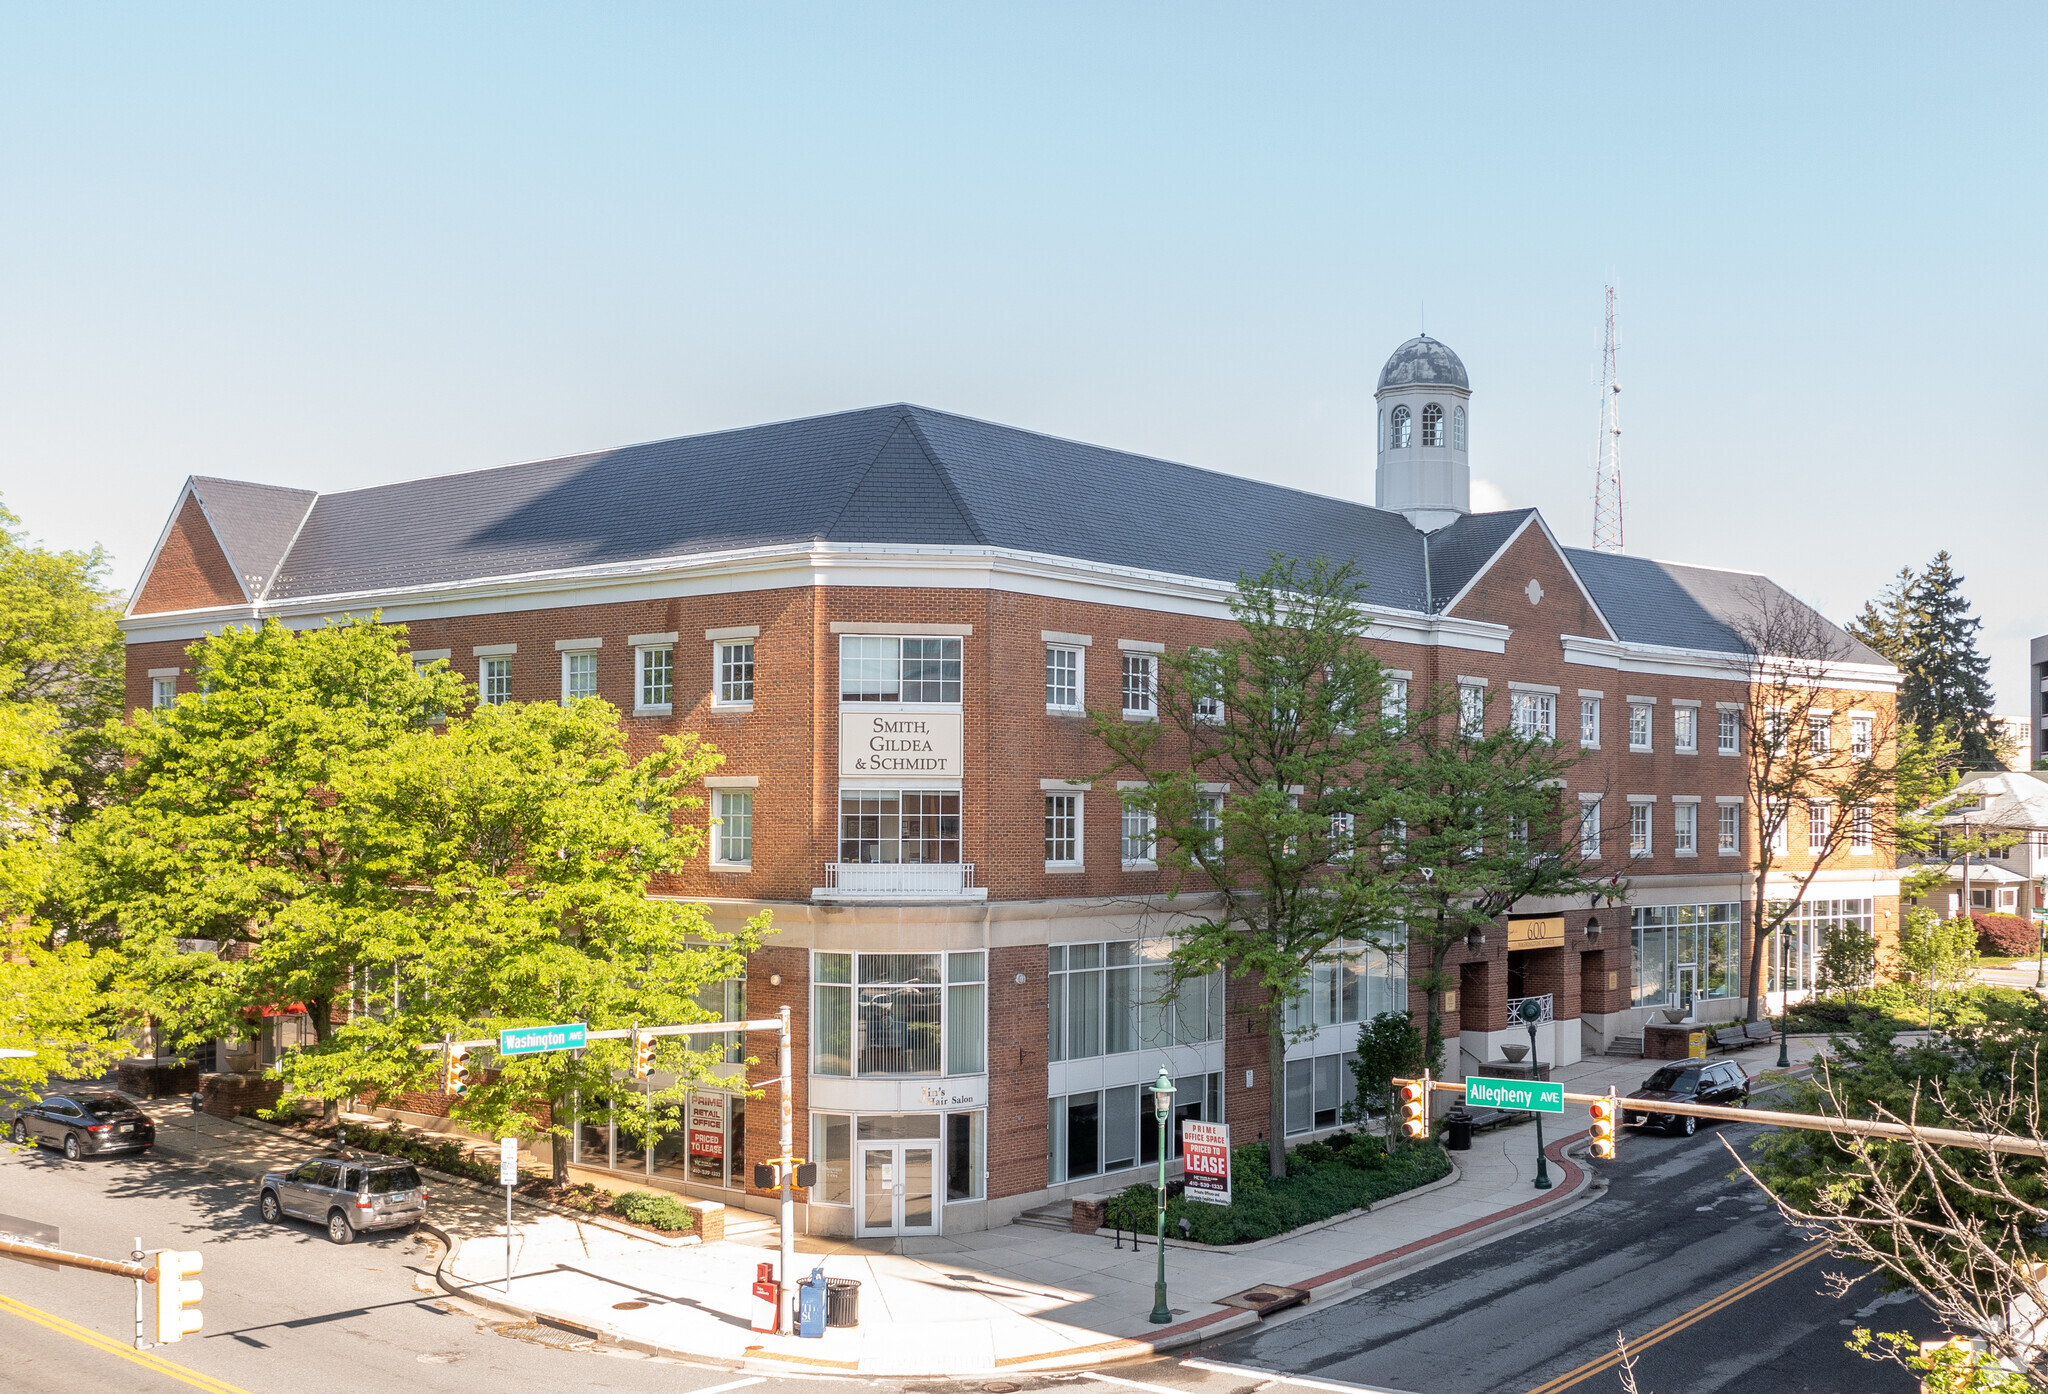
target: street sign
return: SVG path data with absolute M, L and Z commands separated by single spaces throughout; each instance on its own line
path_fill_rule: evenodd
M 505 1137 L 500 1140 L 500 1157 L 499 1184 L 508 1187 L 515 1186 L 518 1181 L 517 1163 L 518 1155 L 518 1141 L 516 1137 Z
M 1230 1150 L 1228 1125 L 1188 1120 L 1182 1124 L 1182 1142 L 1184 1173 L 1184 1194 L 1187 1200 L 1228 1206 L 1231 1202 Z
M 499 1034 L 499 1054 L 505 1056 L 539 1053 L 557 1050 L 583 1048 L 587 1043 L 586 1026 L 583 1022 L 540 1026 L 502 1029 Z
M 1467 1076 L 1466 1082 L 1466 1099 L 1468 1104 L 1484 1107 L 1561 1114 L 1565 1111 L 1562 1083 Z

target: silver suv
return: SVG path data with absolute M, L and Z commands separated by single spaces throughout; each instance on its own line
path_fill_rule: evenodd
M 259 1212 L 266 1222 L 276 1223 L 288 1216 L 323 1223 L 332 1243 L 347 1244 L 360 1232 L 412 1227 L 426 1218 L 428 1197 L 414 1164 L 399 1158 L 346 1151 L 312 1159 L 291 1170 L 265 1173 L 259 1184 Z

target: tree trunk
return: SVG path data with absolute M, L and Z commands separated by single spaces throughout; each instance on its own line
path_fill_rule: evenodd
M 551 1136 L 551 1179 L 557 1186 L 566 1186 L 569 1181 L 569 1169 L 571 1153 L 571 1138 L 560 1122 L 569 1111 L 568 1101 L 564 1099 L 551 1100 L 551 1121 L 553 1125 Z
M 317 1045 L 326 1045 L 332 1038 L 333 1033 L 332 1012 L 332 999 L 311 999 L 304 1004 L 315 1033 Z M 332 1129 L 339 1128 L 341 1121 L 340 1099 L 336 1096 L 323 1099 L 322 1127 Z
M 1269 1177 L 1277 1179 L 1287 1175 L 1285 1143 L 1286 1130 L 1285 1107 L 1285 1059 L 1286 1043 L 1282 1004 L 1269 992 L 1268 1009 L 1269 1078 Z

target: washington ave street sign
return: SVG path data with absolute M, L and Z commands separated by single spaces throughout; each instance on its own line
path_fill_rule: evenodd
M 1467 1076 L 1465 1101 L 1472 1106 L 1562 1114 L 1564 1110 L 1563 1083 Z
M 585 1023 L 569 1023 L 517 1028 L 502 1029 L 499 1034 L 499 1054 L 508 1056 L 584 1047 L 587 1043 Z

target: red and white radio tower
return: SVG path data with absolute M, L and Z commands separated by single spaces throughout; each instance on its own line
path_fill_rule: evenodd
M 1617 360 L 1616 290 L 1612 284 L 1605 289 L 1606 318 L 1601 388 L 1601 420 L 1596 455 L 1596 478 L 1594 494 L 1593 550 L 1618 554 L 1624 549 L 1623 512 L 1619 452 L 1620 428 Z

